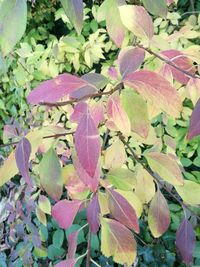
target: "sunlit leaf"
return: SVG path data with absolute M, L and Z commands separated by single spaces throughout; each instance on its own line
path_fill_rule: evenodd
M 78 34 L 80 34 L 82 30 L 83 24 L 83 1 L 81 0 L 60 0 L 66 14 L 72 24 L 76 30 Z
M 61 170 L 61 166 L 59 160 L 59 159 L 53 148 L 50 148 L 45 154 L 42 159 L 39 166 L 39 172 L 40 176 L 41 184 L 43 188 L 48 194 L 50 196 L 55 200 L 59 200 L 62 194 L 63 180 L 62 181 Z
M 176 190 L 183 200 L 185 202 L 191 205 L 200 205 L 200 184 L 197 183 L 192 181 L 186 180 L 185 181 L 183 186 L 175 186 Z
M 200 97 L 200 79 L 190 78 L 190 79 L 187 84 L 186 87 L 186 89 L 191 100 L 193 104 L 193 105 L 197 105 L 196 104 Z
M 138 37 L 142 39 L 149 40 L 153 37 L 154 31 L 153 23 L 151 18 L 150 16 L 144 8 L 145 7 L 133 5 L 124 5 L 119 7 L 119 8 L 121 19 L 124 25 L 128 30 L 132 32 Z
M 102 215 L 105 215 L 110 213 L 108 206 L 108 200 L 106 194 L 100 191 L 98 191 L 98 198 L 100 209 Z
M 11 52 L 13 48 L 21 38 L 25 32 L 27 20 L 27 5 L 25 0 L 2 0 L 0 3 L 0 44 L 1 52 L 2 50 L 4 56 Z
M 64 229 L 68 229 L 71 226 L 78 211 L 82 202 L 78 200 L 76 200 L 70 201 L 65 199 L 58 202 L 53 206 L 52 210 L 52 214 L 53 218 L 57 221 L 60 227 Z
M 181 223 L 176 233 L 176 246 L 181 255 L 184 262 L 188 265 L 192 262 L 193 257 L 193 253 L 195 248 L 196 239 L 194 230 L 192 225 L 188 219 L 184 219 Z
M 98 232 L 100 223 L 99 224 L 99 219 L 100 209 L 98 197 L 99 196 L 95 195 L 90 202 L 87 208 L 87 220 L 89 224 L 91 232 L 94 234 L 96 234 Z
M 101 234 L 101 250 L 103 254 L 107 257 L 108 257 L 112 256 L 114 261 L 119 264 L 131 266 L 135 260 L 136 258 L 136 243 L 133 236 L 132 232 L 128 229 L 122 224 L 114 220 L 109 219 L 105 218 L 101 218 L 101 223 L 102 227 Z
M 173 185 L 183 185 L 184 182 L 181 171 L 178 165 L 175 160 L 171 157 L 169 155 L 157 152 L 151 152 L 145 155 L 145 156 L 152 170 L 160 175 L 162 179 Z
M 42 224 L 46 226 L 47 225 L 47 221 L 45 213 L 37 206 L 36 209 L 36 215 L 38 219 Z
M 139 229 L 138 221 L 135 210 L 134 209 L 124 197 L 117 192 L 111 189 L 107 189 L 108 205 L 110 212 L 113 218 L 114 218 L 127 227 L 128 227 L 138 233 L 139 233 L 140 230 Z
M 143 3 L 145 8 L 152 14 L 155 15 L 162 17 L 166 17 L 167 13 L 167 4 L 166 0 L 142 0 Z
M 176 89 L 172 87 L 168 81 L 166 80 L 160 75 L 154 72 L 150 71 L 142 70 L 143 71 L 138 71 L 130 74 L 126 76 L 124 80 L 125 84 L 133 88 L 134 89 L 141 95 L 152 105 L 156 108 L 156 107 L 160 109 L 160 112 L 164 111 L 168 114 L 174 117 L 178 117 L 180 113 L 182 104 L 181 105 L 181 100 Z
M 38 204 L 40 209 L 45 213 L 47 214 L 51 214 L 51 204 L 49 200 L 46 196 L 42 195 L 40 195 Z
M 200 110 L 200 99 L 199 99 L 195 106 L 194 111 L 193 109 L 192 115 L 190 121 L 189 130 L 187 136 L 188 139 L 191 139 L 200 134 L 200 116 L 199 118 Z
M 164 197 L 160 191 L 161 190 L 158 190 L 152 200 L 150 204 L 149 210 L 148 213 L 148 224 L 151 231 L 152 235 L 156 238 L 160 237 L 163 233 L 165 233 L 169 226 L 170 222 L 170 214 L 168 205 Z

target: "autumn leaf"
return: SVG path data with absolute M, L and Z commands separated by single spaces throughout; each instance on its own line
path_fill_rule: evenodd
M 96 234 L 98 232 L 100 224 L 99 220 L 100 208 L 99 204 L 98 195 L 97 197 L 96 193 L 90 202 L 87 208 L 87 220 L 89 224 L 91 232 L 94 234 Z
M 195 205 L 200 205 L 200 184 L 197 183 L 192 181 L 186 180 L 184 181 L 184 185 L 180 186 L 175 186 L 176 190 L 183 200 L 185 202 L 191 205 L 197 206 Z
M 190 121 L 189 130 L 187 136 L 188 139 L 190 140 L 195 137 L 199 135 L 200 135 L 200 116 L 199 118 L 200 110 L 200 99 L 199 99 L 195 106 L 194 111 L 193 109 L 192 115 Z

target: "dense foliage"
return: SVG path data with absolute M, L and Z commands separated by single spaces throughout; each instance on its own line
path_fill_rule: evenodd
M 15 0 L 0 0 L 0 75 L 1 79 L 0 100 L 0 117 L 2 121 L 0 131 L 3 141 L 0 148 L 2 165 L 0 171 L 0 266 L 54 266 L 58 267 L 71 266 L 156 266 L 198 266 L 200 262 L 200 209 L 199 143 L 200 139 L 200 42 L 200 1 L 149 0 L 135 1 L 115 0 L 95 1 L 69 0 L 39 0 L 35 1 Z

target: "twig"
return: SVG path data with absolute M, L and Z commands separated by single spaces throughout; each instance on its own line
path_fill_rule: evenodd
M 101 267 L 98 263 L 91 258 L 90 257 L 90 261 L 95 265 L 98 267 Z
M 162 186 L 163 186 L 163 188 L 172 198 L 184 208 L 186 209 L 200 221 L 200 217 L 184 203 L 175 195 L 164 185 L 162 184 L 160 180 L 164 180 L 158 174 L 153 172 L 150 167 L 147 167 L 130 146 L 128 142 L 127 142 L 122 134 L 120 134 L 118 135 L 120 139 L 131 153 L 133 159 L 139 163 L 153 178 L 156 182 Z
M 112 90 L 105 92 L 100 91 L 100 92 L 94 94 L 90 94 L 82 97 L 82 98 L 70 100 L 62 102 L 53 103 L 47 102 L 40 102 L 39 105 L 45 105 L 53 107 L 55 106 L 55 107 L 59 106 L 63 106 L 71 104 L 85 100 L 89 98 L 93 98 L 98 97 L 105 95 L 110 95 L 121 88 L 122 83 L 120 83 L 116 85 Z
M 142 46 L 143 45 L 137 44 L 138 47 L 145 50 L 146 51 L 150 54 L 158 58 L 163 61 L 167 64 L 171 66 L 181 72 L 188 76 L 192 77 L 193 78 L 200 79 L 200 76 L 195 74 L 193 74 L 189 72 L 188 71 L 183 69 L 179 67 L 170 60 L 167 59 L 154 52 L 150 49 Z
M 194 2 L 195 1 L 191 0 L 190 1 L 192 12 L 193 14 L 195 12 L 194 3 Z
M 88 240 L 87 251 L 86 266 L 86 267 L 90 267 L 90 262 L 91 248 L 91 230 L 89 230 L 88 235 Z

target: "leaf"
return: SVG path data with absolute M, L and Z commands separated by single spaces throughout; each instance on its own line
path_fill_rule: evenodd
M 169 82 L 166 80 L 160 75 L 154 72 L 150 71 L 142 70 L 143 71 L 138 71 L 130 74 L 125 77 L 124 82 L 127 85 L 133 88 L 148 101 L 153 106 L 158 108 L 162 111 L 164 111 L 168 114 L 174 117 L 178 117 L 180 113 L 182 106 L 181 100 L 175 88 L 171 86 Z
M 164 17 L 164 19 L 167 15 L 167 4 L 166 0 L 142 0 L 143 3 L 145 8 L 146 9 L 152 14 L 160 17 Z
M 24 34 L 26 28 L 27 18 L 27 5 L 25 0 L 2 0 L 0 4 L 0 47 L 3 54 L 5 56 L 11 52 L 14 47 Z
M 101 250 L 103 254 L 107 257 L 113 256 L 113 260 L 117 263 L 130 266 L 132 265 L 136 258 L 136 243 L 133 236 L 132 232 L 128 229 L 122 224 L 114 220 L 101 217 L 101 222 L 102 227 L 101 234 Z
M 162 51 L 162 53 L 160 53 L 166 57 L 166 58 L 171 60 L 175 65 L 184 70 L 187 71 L 192 74 L 195 74 L 195 68 L 194 68 L 192 60 L 191 60 L 181 52 L 177 50 L 173 49 L 170 50 Z M 187 84 L 190 78 L 185 74 L 182 72 L 171 66 L 170 66 L 172 74 L 175 80 L 182 84 Z
M 108 206 L 108 201 L 106 195 L 106 194 L 100 191 L 98 191 L 98 198 L 100 209 L 100 211 L 102 215 L 106 215 L 110 213 Z
M 137 173 L 136 180 L 135 193 L 141 201 L 143 203 L 149 203 L 155 194 L 155 186 L 154 181 L 151 175 L 142 167 L 140 168 L 138 168 Z
M 150 205 L 148 213 L 148 224 L 151 231 L 152 235 L 156 238 L 160 237 L 162 234 L 166 232 L 169 226 L 170 222 L 170 213 L 168 205 L 164 197 L 160 191 L 161 190 L 158 190 L 152 200 L 150 204 Z
M 140 67 L 144 60 L 145 56 L 145 50 L 141 49 L 142 48 L 126 47 L 120 51 L 118 58 L 119 68 L 120 66 L 120 72 L 122 76 L 123 77 L 124 77 L 130 73 L 134 72 L 135 71 Z
M 92 177 L 94 176 L 96 171 L 98 162 L 100 155 L 100 138 L 98 132 L 98 130 L 90 113 L 88 109 L 87 109 L 85 113 L 82 117 L 79 123 L 74 136 L 75 146 L 75 147 L 79 161 L 81 165 L 88 175 Z
M 68 259 L 63 261 L 62 261 L 55 265 L 54 267 L 75 267 L 77 260 L 75 259 Z
M 138 94 L 136 93 L 131 89 L 126 89 L 124 90 L 123 90 L 120 96 L 121 101 L 123 109 L 124 109 L 128 116 L 131 124 L 131 130 L 136 133 L 142 137 L 147 138 L 149 132 L 150 124 L 150 123 L 148 115 L 147 104 L 145 100 Z
M 107 105 L 107 113 L 109 117 L 110 117 L 120 132 L 121 131 L 123 134 L 128 135 L 129 135 L 131 130 L 131 127 L 129 118 L 127 114 L 124 110 L 120 102 L 120 98 L 118 94 L 113 94 L 109 97 Z
M 109 82 L 109 81 L 106 77 L 101 74 L 97 73 L 86 73 L 88 74 L 84 74 L 81 78 L 83 79 L 94 86 L 99 90 L 104 88 Z
M 39 201 L 38 203 L 39 207 L 43 212 L 47 214 L 51 214 L 51 205 L 49 200 L 46 196 L 42 195 L 39 196 Z
M 94 234 L 96 234 L 98 232 L 100 224 L 99 221 L 100 207 L 98 198 L 96 194 L 95 195 L 90 202 L 87 208 L 87 220 L 89 224 L 91 232 Z
M 122 166 L 126 160 L 126 152 L 123 143 L 119 140 L 115 140 L 110 147 L 107 148 L 105 152 L 105 159 L 104 157 L 105 164 L 105 168 L 108 169 L 113 169 L 118 168 Z
M 76 251 L 77 247 L 77 239 L 79 232 L 79 230 L 75 231 L 69 234 L 68 239 L 68 259 L 73 259 L 75 256 Z
M 193 104 L 193 105 L 197 105 L 196 104 L 200 97 L 200 81 L 199 79 L 191 78 L 190 79 L 187 84 L 186 87 L 186 89 L 191 100 Z
M 55 78 L 50 80 L 45 81 L 38 85 L 34 90 L 30 92 L 27 98 L 28 102 L 32 104 L 38 104 L 44 102 L 54 103 L 56 102 L 65 96 L 66 96 L 77 90 L 86 86 L 89 85 L 86 81 L 82 79 L 70 74 L 65 73 L 59 75 Z
M 197 206 L 195 205 L 200 205 L 200 184 L 197 183 L 192 181 L 186 180 L 184 181 L 184 186 L 175 186 L 176 190 L 183 200 L 185 202 L 191 205 Z
M 60 1 L 67 16 L 72 24 L 76 30 L 78 34 L 80 34 L 82 30 L 83 24 L 83 1 L 81 0 L 60 0 Z
M 145 155 L 145 156 L 151 169 L 158 174 L 159 174 L 160 177 L 169 183 L 173 185 L 183 185 L 184 182 L 181 171 L 178 165 L 175 160 L 171 157 L 169 155 L 157 152 L 151 152 Z
M 148 40 L 152 39 L 154 32 L 154 28 L 153 23 L 151 18 L 144 8 L 142 6 L 130 5 L 124 5 L 119 7 L 120 14 L 122 22 L 127 29 L 133 33 L 138 37 L 144 40 Z
M 60 229 L 56 230 L 53 234 L 53 244 L 54 246 L 59 248 L 62 247 L 64 239 L 64 231 Z
M 31 153 L 31 145 L 28 139 L 24 138 L 22 138 L 18 144 L 16 149 L 15 154 L 16 163 L 20 173 L 24 179 L 25 181 L 29 186 L 29 188 L 32 188 L 33 185 L 29 174 L 29 161 Z
M 83 102 L 81 102 L 77 103 L 74 107 L 74 110 L 70 117 L 70 121 L 72 122 L 79 123 L 79 122 L 84 114 L 87 110 L 87 103 Z
M 184 262 L 188 265 L 192 262 L 193 257 L 193 253 L 195 248 L 196 239 L 194 230 L 193 229 L 192 225 L 188 219 L 184 219 L 181 223 L 176 233 L 176 246 L 181 255 Z
M 78 200 L 74 200 L 70 201 L 68 200 L 61 200 L 54 205 L 52 209 L 52 214 L 53 218 L 57 221 L 60 227 L 64 229 L 68 229 L 71 226 L 78 211 L 82 202 Z
M 38 219 L 43 225 L 47 226 L 47 221 L 45 213 L 37 206 L 36 209 L 36 215 Z
M 53 148 L 50 148 L 45 154 L 42 159 L 39 166 L 39 171 L 41 183 L 42 186 L 49 196 L 53 198 L 55 200 L 59 200 L 62 194 L 63 184 L 63 182 L 61 174 L 61 166 L 59 160 L 59 159 Z
M 192 113 L 190 121 L 189 130 L 187 135 L 187 139 L 191 140 L 191 139 L 200 134 L 200 116 L 199 118 L 200 110 L 200 99 L 199 99 L 195 106 L 195 107 Z
M 137 233 L 139 233 L 140 230 L 139 229 L 138 221 L 135 210 L 134 209 L 124 197 L 117 192 L 111 189 L 107 189 L 108 205 L 110 212 L 113 218 L 117 220 L 121 223 L 127 227 L 128 227 L 133 230 Z

